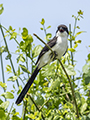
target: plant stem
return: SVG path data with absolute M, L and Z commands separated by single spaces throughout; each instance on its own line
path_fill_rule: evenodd
M 1 27 L 2 27 L 11 35 L 13 34 L 9 32 L 5 27 L 1 25 Z M 19 46 L 18 40 L 17 42 L 16 38 L 13 38 L 16 42 Z
M 5 27 L 1 25 L 10 35 L 12 35 Z M 15 39 L 17 38 L 13 38 L 18 45 L 19 45 L 19 42 Z M 30 59 L 32 60 L 31 56 Z M 35 64 L 34 60 L 33 63 Z
M 27 109 L 26 110 L 27 106 L 27 102 L 28 101 L 24 102 L 23 108 L 24 112 L 23 110 L 24 114 L 23 115 L 23 120 L 25 120 L 25 117 Z
M 70 79 L 62 63 L 59 58 L 58 60 L 62 67 L 69 81 L 69 82 L 71 89 L 73 97 L 74 103 L 76 108 L 77 118 L 79 118 L 79 114 L 77 104 L 75 95 L 73 87 Z
M 27 53 L 26 55 L 26 66 L 28 70 L 28 62 Z M 29 79 L 29 73 L 27 73 L 28 77 Z
M 78 15 L 76 19 L 75 17 L 75 22 L 73 32 L 73 36 L 74 36 L 76 28 L 76 22 L 77 24 Z
M 43 107 L 51 98 L 50 98 L 39 108 L 40 111 Z
M 6 120 L 9 120 L 9 116 L 14 104 L 13 102 L 12 105 L 8 114 Z
M 45 37 L 47 33 L 46 32 L 45 26 L 43 24 L 44 33 L 45 31 Z
M 70 48 L 72 48 L 72 44 L 71 35 L 71 24 L 69 24 L 69 28 L 70 36 Z M 71 54 L 72 64 L 73 66 L 73 53 L 71 51 Z
M 28 92 L 27 94 L 30 98 L 31 100 L 34 104 L 38 111 L 41 112 L 41 111 L 38 107 L 34 100 L 32 98 L 30 94 Z M 44 117 L 42 113 L 41 115 L 43 119 L 44 120 L 46 119 Z
M 4 70 L 3 64 L 2 53 L 0 51 L 1 56 L 0 54 L 1 62 L 2 73 L 3 83 L 5 83 Z M 4 91 L 5 93 L 6 91 L 3 87 Z M 6 102 L 6 97 L 5 100 Z
M 6 40 L 4 36 L 5 36 L 1 25 L 0 26 L 1 32 L 5 43 L 8 54 L 8 55 L 12 56 L 11 55 L 9 51 L 8 46 Z M 13 71 L 14 75 L 16 76 L 16 75 L 13 63 L 11 57 L 9 58 Z M 19 84 L 18 80 L 16 80 L 17 84 L 17 85 L 19 88 Z
M 72 44 L 71 35 L 71 24 L 69 24 L 69 28 L 70 36 L 70 48 L 72 48 Z M 71 55 L 72 65 L 74 65 L 73 58 L 73 53 L 71 51 Z M 74 76 L 72 76 L 73 84 L 73 88 L 74 86 Z M 75 31 L 74 30 L 74 32 L 75 32 Z

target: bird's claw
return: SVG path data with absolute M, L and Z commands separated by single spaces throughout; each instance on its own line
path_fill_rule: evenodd
M 53 51 L 54 53 L 55 54 L 51 53 L 51 59 L 52 57 L 54 61 L 58 55 L 57 55 L 56 51 Z

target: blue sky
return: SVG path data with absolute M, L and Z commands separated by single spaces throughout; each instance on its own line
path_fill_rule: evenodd
M 52 36 L 54 36 L 58 25 L 61 24 L 66 24 L 68 27 L 71 22 L 72 27 L 73 29 L 74 22 L 74 18 L 72 18 L 72 14 L 77 15 L 77 11 L 81 9 L 83 12 L 84 10 L 84 19 L 81 20 L 78 24 L 80 27 L 82 31 L 86 31 L 87 32 L 82 34 L 76 39 L 80 39 L 82 40 L 82 44 L 80 45 L 79 46 L 77 50 L 78 51 L 77 56 L 75 54 L 75 58 L 76 58 L 78 62 L 78 66 L 80 64 L 79 68 L 81 68 L 80 66 L 84 65 L 85 61 L 86 56 L 87 58 L 88 51 L 86 47 L 86 46 L 90 45 L 89 34 L 89 26 L 90 18 L 88 12 L 89 14 L 90 8 L 90 2 L 87 0 L 83 1 L 81 0 L 77 1 L 79 0 L 72 1 L 72 0 L 65 1 L 67 0 L 60 1 L 62 0 L 32 0 L 12 0 L 8 0 L 8 2 L 5 0 L 1 0 L 1 4 L 2 2 L 4 6 L 4 11 L 2 15 L 0 16 L 0 20 L 1 24 L 7 28 L 8 28 L 10 24 L 12 27 L 16 29 L 17 33 L 20 26 L 21 28 L 26 27 L 29 31 L 30 34 L 37 33 L 42 39 L 46 36 L 44 34 L 40 29 L 41 25 L 40 24 L 41 19 L 44 18 L 46 22 L 45 24 L 46 26 L 51 25 L 51 28 L 47 31 L 52 33 Z M 36 44 L 40 44 L 40 42 L 34 38 Z M 82 61 L 79 60 L 82 59 Z M 11 48 L 12 50 L 12 47 Z M 83 57 L 80 57 L 81 56 Z
M 20 26 L 20 28 L 26 27 L 31 35 L 34 33 L 38 34 L 43 40 L 45 36 L 44 34 L 40 29 L 41 25 L 40 24 L 41 19 L 44 18 L 45 20 L 45 25 L 46 27 L 50 25 L 51 25 L 51 27 L 47 32 L 53 33 L 52 34 L 52 36 L 54 36 L 58 25 L 63 24 L 69 26 L 69 24 L 71 24 L 73 29 L 74 23 L 74 18 L 72 18 L 72 15 L 77 15 L 77 11 L 81 10 L 84 11 L 84 19 L 80 19 L 82 20 L 76 25 L 79 25 L 81 29 L 79 30 L 82 31 L 86 31 L 86 33 L 84 33 L 78 36 L 77 39 L 78 40 L 82 40 L 82 43 L 78 46 L 77 51 L 77 52 L 75 55 L 75 60 L 77 60 L 77 62 L 76 69 L 81 71 L 85 63 L 85 59 L 87 59 L 87 56 L 89 52 L 86 47 L 87 45 L 87 48 L 90 44 L 90 37 L 89 39 L 90 33 L 90 14 L 89 16 L 90 10 L 90 1 L 88 0 L 62 0 L 23 0 L 0 0 L 0 4 L 3 4 L 4 8 L 4 12 L 3 13 L 0 17 L 0 20 L 1 24 L 7 28 L 11 25 L 12 27 L 16 29 L 17 33 L 18 32 Z M 9 41 L 9 43 L 10 51 L 14 52 L 15 50 L 15 45 L 13 41 Z M 39 42 L 34 36 L 34 42 L 37 46 L 37 44 L 41 44 L 40 40 Z M 0 42 L 2 39 L 2 37 L 0 33 Z M 3 45 L 3 42 L 1 42 L 1 45 Z M 78 29 L 77 32 L 79 31 Z M 0 78 L 1 80 L 1 76 Z M 0 90 L 1 92 L 1 88 Z

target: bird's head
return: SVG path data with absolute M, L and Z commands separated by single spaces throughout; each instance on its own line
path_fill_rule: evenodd
M 61 36 L 65 37 L 63 36 L 66 36 L 68 37 L 69 34 L 68 29 L 66 25 L 59 25 L 57 29 L 56 34 L 57 37 Z

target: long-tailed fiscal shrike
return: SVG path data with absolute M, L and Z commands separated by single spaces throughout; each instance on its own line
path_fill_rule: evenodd
M 25 86 L 18 97 L 16 101 L 16 104 L 19 104 L 23 99 L 25 95 L 28 91 L 34 80 L 41 68 L 54 60 L 58 58 L 59 60 L 61 56 L 65 54 L 68 47 L 68 40 L 67 42 L 68 36 L 69 34 L 68 29 L 66 25 L 59 25 L 57 29 L 55 37 L 48 42 L 47 45 L 54 51 L 55 55 L 55 56 L 54 58 L 52 53 L 46 45 L 41 51 L 39 55 L 36 63 L 37 67 L 36 68 L 29 79 Z

